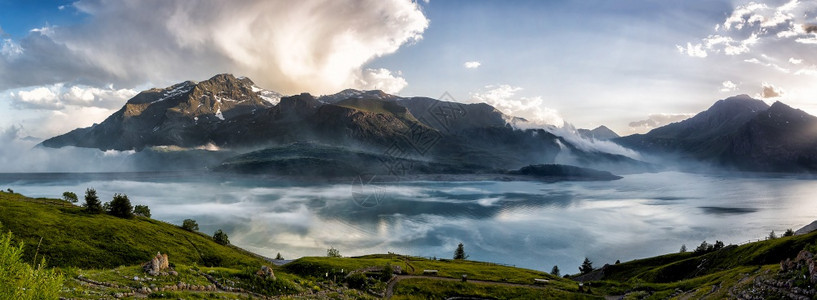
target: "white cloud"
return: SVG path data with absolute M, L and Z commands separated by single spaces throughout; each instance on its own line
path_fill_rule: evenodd
M 406 79 L 399 77 L 400 73 L 398 72 L 396 76 L 388 70 L 383 68 L 378 69 L 365 69 L 357 79 L 354 85 L 361 89 L 370 90 L 375 90 L 373 89 L 381 90 L 387 93 L 396 93 L 403 89 L 407 84 Z
M 722 82 L 722 86 L 720 90 L 722 92 L 731 92 L 736 90 L 737 88 L 737 84 L 736 84 L 731 81 L 727 80 L 727 81 Z
M 297 1 L 181 1 L 137 0 L 115 1 L 87 0 L 71 4 L 81 13 L 87 15 L 87 21 L 80 25 L 40 28 L 19 42 L 26 57 L 12 62 L 0 60 L 0 90 L 14 88 L 52 84 L 56 82 L 77 82 L 98 86 L 112 82 L 120 86 L 133 86 L 149 82 L 158 87 L 188 79 L 199 80 L 217 73 L 229 72 L 250 77 L 261 86 L 287 93 L 309 92 L 321 94 L 349 87 L 367 73 L 363 66 L 375 58 L 393 53 L 404 45 L 419 41 L 429 24 L 418 3 L 409 0 Z M 22 72 L 34 69 L 38 72 Z
M 136 91 L 129 89 L 114 89 L 110 87 L 106 89 L 75 85 L 68 87 L 61 83 L 46 86 L 42 86 L 14 91 L 8 94 L 11 101 L 12 106 L 21 109 L 30 109 L 61 110 L 68 106 L 85 107 L 96 107 L 109 109 L 121 107 L 126 101 L 136 95 Z
M 483 90 L 477 92 L 471 93 L 471 102 L 476 103 L 483 102 L 493 106 L 507 115 L 525 118 L 531 125 L 538 126 L 552 125 L 558 127 L 563 126 L 564 120 L 556 110 L 546 107 L 543 99 L 539 96 L 533 97 L 525 97 L 516 95 L 522 88 L 505 84 L 497 86 L 491 85 L 485 86 Z
M 796 59 L 792 57 L 791 59 L 790 57 L 788 61 L 792 64 L 798 65 L 802 63 L 804 61 L 801 59 Z
M 687 43 L 687 44 L 686 48 L 680 45 L 676 45 L 676 47 L 680 53 L 688 55 L 692 57 L 698 57 L 702 58 L 707 57 L 707 52 L 703 49 L 703 45 L 699 43 L 700 44 L 692 45 L 691 43 Z
M 641 133 L 676 122 L 684 120 L 694 116 L 694 114 L 679 114 L 662 113 L 658 114 L 653 114 L 649 115 L 647 119 L 635 121 L 629 123 L 630 131 L 634 133 Z
M 762 88 L 760 93 L 759 96 L 763 98 L 777 98 L 782 96 L 785 92 L 780 88 L 773 85 L 769 83 L 764 82 L 763 84 L 762 82 Z
M 475 69 L 481 66 L 481 63 L 478 61 L 468 61 L 464 63 L 464 67 L 470 69 Z
M 764 4 L 752 2 L 748 4 L 743 6 L 738 6 L 727 19 L 723 22 L 723 26 L 727 31 L 733 27 L 738 30 L 742 29 L 747 22 L 748 17 L 752 16 L 752 13 L 758 10 L 766 9 L 769 7 Z

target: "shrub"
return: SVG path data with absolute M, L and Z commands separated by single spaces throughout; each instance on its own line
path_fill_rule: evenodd
M 390 263 L 387 263 L 381 272 L 380 277 L 380 281 L 385 282 L 389 281 L 392 278 L 393 274 L 393 269 Z
M 199 230 L 199 227 L 196 221 L 192 219 L 186 219 L 184 220 L 183 221 L 182 228 L 189 231 L 194 232 Z
M 686 245 L 684 244 L 683 243 L 680 249 L 679 253 L 686 253 L 687 251 Z
M 219 244 L 224 245 L 229 245 L 230 243 L 227 234 L 225 233 L 220 229 L 219 229 L 214 233 L 213 237 L 214 241 Z
M 0 233 L 0 284 L 0 299 L 19 299 L 23 300 L 32 299 L 58 299 L 64 278 L 56 272 L 44 268 L 45 262 L 44 260 L 35 268 L 22 261 L 23 245 L 16 246 L 12 245 L 11 241 L 12 237 L 11 233 L 5 234 Z
M 790 228 L 786 230 L 783 235 L 784 237 L 793 236 L 795 232 Z
M 705 241 L 704 241 L 694 250 L 694 254 L 703 254 L 713 250 L 714 246 L 709 244 Z
M 554 265 L 554 266 L 551 271 L 550 273 L 555 276 L 558 277 L 560 276 L 560 271 L 557 265 Z
M 776 233 L 773 231 L 771 231 L 768 236 L 767 239 L 770 240 L 776 239 L 777 237 Z
M 102 203 L 100 201 L 96 193 L 96 190 L 92 188 L 88 188 L 86 191 L 84 199 L 85 199 L 85 203 L 83 205 L 85 208 L 85 212 L 92 213 L 96 214 L 104 212 L 103 211 Z
M 368 283 L 368 278 L 362 273 L 356 273 L 349 275 L 346 279 L 346 281 L 349 287 L 354 289 L 363 290 L 367 287 Z
M 110 203 L 110 207 L 107 212 L 111 215 L 122 218 L 131 218 L 134 216 L 133 211 L 133 207 L 127 195 L 115 194 L 112 201 Z
M 136 205 L 133 210 L 133 213 L 136 215 L 149 218 L 151 217 L 151 213 L 149 207 L 146 205 Z
M 716 251 L 721 249 L 724 248 L 724 243 L 722 241 L 716 240 L 716 241 L 712 248 L 713 251 Z

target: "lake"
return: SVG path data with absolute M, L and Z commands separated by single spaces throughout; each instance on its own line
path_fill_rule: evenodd
M 493 181 L 471 182 L 382 182 L 369 178 L 343 184 L 292 185 L 269 179 L 209 173 L 0 174 L 0 189 L 10 188 L 27 196 L 59 198 L 64 191 L 73 191 L 81 197 L 87 187 L 95 188 L 103 201 L 110 201 L 114 193 L 126 193 L 134 204 L 148 204 L 155 219 L 177 224 L 188 218 L 197 220 L 202 231 L 209 234 L 223 228 L 233 244 L 272 258 L 279 252 L 287 259 L 325 254 L 331 246 L 345 256 L 390 252 L 427 257 L 451 258 L 458 243 L 462 242 L 471 260 L 488 261 L 547 271 L 557 264 L 564 273 L 576 273 L 584 257 L 590 257 L 595 266 L 678 251 L 683 243 L 690 251 L 703 241 L 712 243 L 716 240 L 737 244 L 764 238 L 772 229 L 780 235 L 788 228 L 797 229 L 817 219 L 817 180 L 792 177 L 735 177 L 669 172 L 627 175 L 621 180 L 605 182 L 566 182 L 554 183 Z

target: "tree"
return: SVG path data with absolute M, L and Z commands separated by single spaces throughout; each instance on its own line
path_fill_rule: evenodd
M 551 274 L 557 277 L 561 276 L 560 275 L 560 271 L 557 265 L 554 265 L 550 273 Z
M 96 193 L 96 190 L 92 188 L 88 188 L 86 191 L 84 199 L 85 199 L 84 207 L 86 212 L 91 213 L 98 214 L 103 212 L 102 204 L 99 199 Z
M 784 237 L 793 236 L 795 232 L 790 228 L 788 229 L 787 229 L 783 235 Z
M 587 274 L 593 271 L 592 261 L 589 260 L 589 258 L 585 257 L 584 261 L 580 267 L 579 268 L 581 274 Z
M 133 207 L 127 195 L 121 194 L 115 194 L 112 201 L 110 203 L 110 207 L 108 211 L 109 214 L 117 217 L 124 218 L 133 218 L 134 214 L 133 211 Z
M 723 248 L 724 248 L 724 243 L 722 241 L 716 240 L 715 244 L 713 246 L 712 250 L 715 251 L 719 250 Z
M 767 239 L 769 240 L 776 239 L 777 237 L 777 236 L 774 231 L 771 231 L 768 236 Z
M 224 245 L 229 245 L 230 243 L 227 234 L 225 233 L 220 229 L 219 229 L 214 233 L 213 237 L 214 241 L 219 244 Z
M 329 247 L 331 248 L 327 249 L 327 257 L 331 257 L 336 258 L 342 257 L 339 251 L 333 247 Z
M 75 193 L 66 191 L 62 194 L 63 198 L 63 200 L 69 202 L 74 203 L 78 202 L 78 198 L 76 194 Z
M 682 245 L 679 252 L 682 253 L 686 253 L 687 251 L 686 245 L 684 244 L 682 244 Z
M 710 251 L 713 249 L 713 245 L 708 244 L 706 241 L 703 241 L 694 251 L 695 254 L 702 254 Z
M 280 253 L 281 252 L 277 253 L 277 256 L 276 254 L 275 260 L 284 260 L 284 259 Z
M 469 256 L 465 253 L 463 244 L 461 243 L 459 243 L 454 253 L 453 259 L 459 259 L 463 260 L 468 258 Z
M 199 230 L 199 227 L 196 221 L 192 219 L 186 219 L 184 220 L 183 221 L 182 228 L 189 231 L 194 232 Z
M 151 213 L 149 207 L 146 205 L 135 205 L 133 211 L 135 215 L 149 218 L 151 217 Z

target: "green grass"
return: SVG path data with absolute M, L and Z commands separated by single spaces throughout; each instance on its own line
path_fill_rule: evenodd
M 564 291 L 552 288 L 542 288 L 499 285 L 469 282 L 443 281 L 433 279 L 419 278 L 401 280 L 395 287 L 393 299 L 444 299 L 452 297 L 476 297 L 492 299 L 602 299 L 601 297 L 590 295 Z
M 158 252 L 168 254 L 171 263 L 180 264 L 197 264 L 203 266 L 260 266 L 264 262 L 259 258 L 234 246 L 223 246 L 213 242 L 209 236 L 184 230 L 177 226 L 151 219 L 139 217 L 131 219 L 123 219 L 103 214 L 87 214 L 80 208 L 60 200 L 28 198 L 18 194 L 0 193 L 0 221 L 3 225 L 3 230 L 15 232 L 15 240 L 25 242 L 24 259 L 32 260 L 35 254 L 46 258 L 50 266 L 90 268 L 109 268 L 140 264 L 149 260 Z

